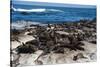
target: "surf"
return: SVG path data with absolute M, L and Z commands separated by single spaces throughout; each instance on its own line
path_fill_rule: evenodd
M 27 9 L 17 8 L 17 9 L 13 7 L 12 8 L 13 11 L 22 12 L 64 12 L 64 11 L 56 9 L 49 9 L 41 8 L 31 9 Z

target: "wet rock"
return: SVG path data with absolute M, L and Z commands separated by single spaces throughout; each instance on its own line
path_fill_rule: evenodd
M 90 43 L 96 44 L 98 42 L 94 41 L 90 41 Z
M 37 46 L 39 46 L 39 42 L 36 40 L 32 40 L 25 43 L 26 44 L 31 44 Z
M 28 45 L 30 44 L 27 45 L 23 44 L 23 45 L 18 46 L 16 52 L 17 50 L 18 54 L 23 53 L 34 53 L 35 52 L 37 48 L 33 45 Z
M 19 35 L 20 33 L 20 31 L 16 29 L 12 29 L 11 31 L 11 35 Z

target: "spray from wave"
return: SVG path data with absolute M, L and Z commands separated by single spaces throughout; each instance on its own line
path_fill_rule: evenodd
M 26 27 L 30 27 L 30 25 L 35 25 L 46 26 L 48 24 L 42 24 L 39 22 L 37 22 L 25 21 L 24 20 L 22 21 L 13 22 L 11 25 L 11 29 L 25 29 Z

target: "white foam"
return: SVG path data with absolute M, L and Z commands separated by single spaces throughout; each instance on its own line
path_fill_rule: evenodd
M 64 12 L 64 11 L 56 9 L 47 9 L 48 11 L 59 12 Z
M 30 9 L 25 9 L 17 8 L 17 9 L 13 7 L 12 6 L 12 10 L 20 12 L 50 12 L 48 11 L 55 12 L 64 12 L 64 11 L 56 9 L 48 9 L 42 8 Z
M 16 21 L 18 22 L 13 22 L 11 25 L 12 30 L 13 29 L 17 28 L 15 29 L 24 29 L 27 25 L 27 27 L 31 25 L 32 24 L 37 25 L 42 23 L 36 22 L 24 21 Z
M 24 12 L 43 12 L 47 10 L 45 9 L 23 9 L 19 8 L 15 9 L 17 8 L 11 8 L 15 11 Z

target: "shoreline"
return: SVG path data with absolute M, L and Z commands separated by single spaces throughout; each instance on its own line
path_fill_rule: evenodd
M 94 22 L 92 21 L 96 22 L 96 18 L 92 18 L 94 19 L 82 19 L 75 21 L 61 21 L 59 22 L 55 21 L 52 23 L 51 24 L 52 20 L 51 22 L 39 22 L 27 21 L 23 21 L 25 20 L 18 21 L 11 23 L 11 30 L 14 26 L 14 28 L 20 28 L 18 29 L 32 25 L 43 26 L 47 26 L 48 24 L 52 25 L 61 24 L 66 24 L 75 23 L 79 23 L 83 22 L 81 23 L 85 22 L 83 23 L 88 22 Z

